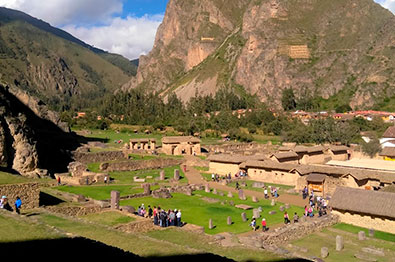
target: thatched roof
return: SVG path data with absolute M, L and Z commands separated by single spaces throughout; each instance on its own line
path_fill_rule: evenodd
M 381 151 L 380 156 L 395 157 L 395 147 L 386 147 Z
M 298 158 L 298 154 L 294 153 L 296 152 L 291 151 L 287 152 L 279 152 L 271 155 L 272 158 L 273 156 L 278 159 L 285 159 L 294 158 Z
M 169 144 L 187 143 L 200 143 L 201 141 L 200 139 L 192 136 L 171 136 L 167 137 L 163 137 L 162 139 L 162 143 Z
M 395 194 L 391 193 L 376 191 L 365 190 L 342 187 L 338 187 L 332 197 L 330 204 L 334 210 L 348 211 L 357 213 L 389 218 L 395 219 Z
M 320 183 L 324 182 L 327 176 L 326 175 L 318 174 L 311 174 L 309 175 L 308 175 L 306 179 L 308 183 L 309 182 L 313 182 Z
M 385 138 L 395 138 L 395 126 L 392 126 L 388 128 L 384 133 L 382 137 Z
M 281 163 L 276 162 L 271 160 L 258 161 L 254 160 L 248 160 L 240 165 L 240 168 L 256 168 L 267 169 L 274 170 L 272 169 L 286 171 L 288 172 L 298 166 L 297 164 Z
M 341 152 L 346 152 L 350 149 L 346 146 L 341 146 L 331 145 L 329 148 L 330 151 L 338 153 Z
M 360 180 L 371 179 L 386 183 L 391 183 L 395 182 L 395 172 L 390 172 L 371 170 L 356 168 L 352 168 L 332 166 L 327 166 L 305 165 L 299 165 L 290 172 L 297 172 L 302 175 L 308 175 L 314 173 L 322 174 L 339 177 L 343 177 L 349 175 L 353 176 L 355 179 Z
M 308 148 L 308 153 L 313 153 L 322 152 L 326 149 L 322 146 L 314 146 L 312 147 L 308 147 L 307 150 Z
M 243 162 L 250 160 L 263 160 L 268 159 L 264 156 L 260 155 L 254 155 L 250 156 L 240 155 L 220 154 L 216 155 L 212 155 L 207 158 L 210 162 L 230 163 L 231 164 L 240 164 Z

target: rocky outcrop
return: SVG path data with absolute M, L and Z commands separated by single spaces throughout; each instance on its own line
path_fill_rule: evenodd
M 47 109 L 45 105 L 21 92 L 16 96 L 11 92 L 9 87 L 0 84 L 0 166 L 7 169 L 11 169 L 25 176 L 34 177 L 48 176 L 48 169 L 51 173 L 64 171 L 71 160 L 71 156 L 70 151 L 75 149 L 79 144 L 75 135 L 63 131 L 68 129 L 65 124 L 61 123 L 57 114 Z M 17 98 L 22 97 L 23 101 Z M 60 126 L 56 125 L 57 122 Z
M 194 1 L 170 0 L 162 24 L 158 30 L 154 47 L 148 55 L 141 58 L 137 77 L 132 79 L 123 89 L 141 87 L 159 91 L 164 97 L 174 91 L 184 103 L 197 94 L 210 96 L 222 87 L 235 90 L 242 85 L 247 92 L 257 95 L 273 107 L 279 107 L 283 90 L 292 86 L 297 97 L 339 97 L 338 105 L 351 103 L 354 108 L 369 107 L 376 102 L 395 95 L 395 84 L 390 80 L 395 78 L 393 49 L 395 40 L 395 16 L 371 0 L 351 1 L 324 1 L 316 0 L 286 1 L 273 0 L 255 1 L 234 1 L 212 0 Z

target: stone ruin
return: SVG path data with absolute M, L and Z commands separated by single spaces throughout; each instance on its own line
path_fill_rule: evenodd
M 120 192 L 118 191 L 111 191 L 111 209 L 115 209 L 118 210 L 120 206 L 119 207 L 120 196 Z
M 62 174 L 56 174 L 55 176 L 56 180 L 59 176 L 61 180 L 61 183 L 65 183 L 73 185 L 90 185 L 96 183 L 104 183 L 105 179 L 109 180 L 109 175 L 106 173 L 95 173 L 87 170 L 87 166 L 84 164 L 80 162 L 72 162 L 68 165 L 68 169 L 71 176 L 70 177 L 68 173 Z

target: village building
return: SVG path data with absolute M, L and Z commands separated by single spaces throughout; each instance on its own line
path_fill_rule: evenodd
M 191 136 L 174 136 L 172 137 L 163 137 L 162 140 L 162 152 L 168 155 L 201 155 L 201 140 L 198 138 Z
M 156 140 L 154 139 L 130 139 L 129 144 L 129 149 L 132 150 L 156 150 Z
M 332 159 L 330 157 L 324 154 L 325 147 L 324 149 L 324 147 L 319 145 L 320 146 L 307 147 L 307 152 L 299 152 L 298 154 L 300 158 L 299 163 L 302 164 L 323 164 L 327 162 Z
M 380 140 L 381 147 L 384 149 L 384 148 L 389 147 L 395 147 L 395 126 L 391 126 L 385 131 Z
M 209 159 L 209 172 L 221 175 L 227 175 L 230 173 L 232 176 L 237 173 L 241 170 L 240 164 L 250 159 L 261 160 L 268 159 L 264 156 L 255 155 L 253 156 L 237 155 L 223 154 L 219 154 L 217 155 L 212 155 L 207 158 L 208 161 Z
M 292 151 L 287 151 L 289 152 L 279 152 L 271 155 L 270 158 L 272 160 L 279 163 L 289 163 L 298 164 L 299 162 L 299 155 L 296 153 Z
M 384 160 L 389 161 L 395 161 L 395 147 L 385 147 L 380 153 L 379 155 L 382 157 L 383 157 Z
M 329 203 L 332 208 L 332 213 L 339 216 L 341 222 L 367 228 L 372 228 L 376 230 L 387 232 L 395 234 L 395 194 L 386 192 L 372 191 L 342 187 L 338 187 L 334 193 Z
M 328 152 L 332 160 L 338 160 L 342 161 L 349 160 L 350 156 L 349 151 L 348 153 L 349 148 L 346 146 L 340 146 L 332 145 L 328 148 Z
M 300 176 L 299 174 L 289 172 L 298 166 L 297 164 L 287 163 L 281 163 L 271 160 L 258 161 L 256 160 L 248 160 L 240 165 L 240 168 L 247 171 L 248 176 L 253 180 L 260 181 L 268 183 L 281 184 L 295 186 Z
M 352 168 L 332 166 L 301 165 L 290 171 L 290 173 L 295 173 L 300 177 L 297 181 L 295 189 L 298 190 L 302 190 L 306 185 L 311 190 L 312 190 L 318 195 L 324 195 L 324 196 L 333 194 L 337 187 L 342 186 L 370 190 L 378 189 L 395 183 L 395 172 L 372 170 L 357 168 Z

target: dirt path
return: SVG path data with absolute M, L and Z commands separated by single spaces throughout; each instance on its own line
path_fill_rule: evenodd
M 194 168 L 196 164 L 196 157 L 188 156 L 186 159 L 187 172 L 186 170 L 185 175 L 188 180 L 190 184 L 209 184 L 210 188 L 214 188 L 218 190 L 230 192 L 237 195 L 239 191 L 232 187 L 227 186 L 217 182 L 211 182 L 213 181 L 208 182 L 203 179 L 199 171 Z M 308 200 L 301 197 L 301 196 L 297 195 L 285 194 L 281 194 L 276 200 L 276 201 L 293 205 L 303 207 L 308 204 Z M 243 189 L 245 195 L 250 197 L 254 196 L 260 199 L 264 199 L 264 193 L 247 189 Z M 270 195 L 268 199 L 271 199 Z M 197 160 L 198 161 L 201 159 Z

